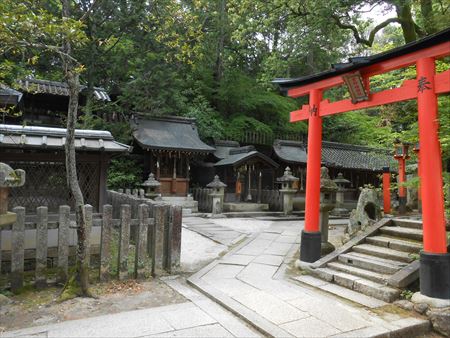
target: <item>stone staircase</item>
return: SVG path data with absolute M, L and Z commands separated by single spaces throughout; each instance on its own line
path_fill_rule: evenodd
M 399 274 L 401 279 L 411 271 L 406 268 L 416 259 L 418 254 L 422 247 L 422 221 L 403 219 L 393 219 L 355 245 L 349 250 L 339 254 L 331 261 L 327 262 L 325 266 L 310 270 L 312 275 L 327 281 L 381 300 L 387 302 L 391 302 L 398 298 L 402 290 L 392 285 L 391 280 Z

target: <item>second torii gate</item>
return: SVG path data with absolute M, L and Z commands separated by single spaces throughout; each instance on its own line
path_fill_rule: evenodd
M 447 250 L 447 245 L 444 206 L 441 151 L 438 135 L 438 110 L 437 95 L 450 92 L 450 69 L 436 74 L 435 60 L 450 55 L 450 29 L 441 32 L 423 39 L 386 52 L 368 57 L 350 59 L 350 63 L 337 65 L 331 70 L 313 75 L 295 79 L 279 79 L 272 81 L 286 91 L 288 96 L 296 98 L 309 95 L 309 104 L 303 105 L 301 109 L 290 113 L 290 122 L 305 120 L 309 121 L 305 218 L 305 226 L 302 232 L 300 258 L 304 262 L 313 262 L 319 259 L 321 254 L 321 235 L 319 225 L 321 148 L 322 140 L 322 118 L 329 115 L 368 108 L 386 104 L 414 99 L 418 101 L 418 112 L 421 172 L 420 171 L 423 220 L 423 250 L 421 257 L 420 277 L 421 293 L 431 297 L 450 299 L 450 255 Z M 416 65 L 416 79 L 406 80 L 400 87 L 379 92 L 370 93 L 370 77 L 412 65 Z M 344 84 L 348 86 L 352 99 L 331 102 L 321 99 L 324 91 Z

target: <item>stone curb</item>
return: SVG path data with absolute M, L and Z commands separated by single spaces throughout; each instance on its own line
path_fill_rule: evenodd
M 233 299 L 222 292 L 216 289 L 210 284 L 202 280 L 201 277 L 207 273 L 220 263 L 221 259 L 224 259 L 238 251 L 256 238 L 260 234 L 255 234 L 241 244 L 234 248 L 220 259 L 214 261 L 187 279 L 188 283 L 213 300 L 234 314 L 254 327 L 266 336 L 271 337 L 293 337 L 288 333 L 277 326 Z

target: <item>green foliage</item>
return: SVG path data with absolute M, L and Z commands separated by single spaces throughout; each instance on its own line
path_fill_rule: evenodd
M 188 107 L 186 112 L 183 116 L 194 118 L 196 119 L 196 124 L 198 128 L 200 137 L 205 140 L 210 139 L 223 139 L 225 135 L 225 122 L 219 113 L 212 108 L 204 97 L 198 95 Z
M 407 300 L 410 300 L 414 294 L 414 292 L 410 290 L 406 289 L 401 292 L 400 297 Z
M 112 159 L 108 172 L 108 179 L 107 183 L 109 189 L 123 189 L 130 188 L 130 189 L 138 187 L 142 182 L 142 167 L 133 160 L 124 156 L 123 157 Z
M 132 141 L 132 128 L 128 122 L 116 122 L 110 123 L 95 115 L 85 114 L 80 117 L 80 122 L 77 127 L 84 129 L 99 130 L 105 130 L 110 131 L 116 141 L 126 144 L 130 144 Z
M 244 138 L 245 132 L 250 131 L 259 133 L 267 135 L 269 138 L 273 137 L 273 132 L 271 128 L 267 125 L 255 119 L 255 118 L 242 115 L 238 115 L 231 118 L 231 120 L 227 126 L 226 131 L 226 136 L 231 139 L 236 140 L 240 140 Z

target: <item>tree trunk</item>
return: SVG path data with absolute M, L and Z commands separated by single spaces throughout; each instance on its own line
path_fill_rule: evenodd
M 437 32 L 436 26 L 434 20 L 432 4 L 432 0 L 421 0 L 420 3 L 421 10 L 421 14 L 423 18 L 423 28 L 428 34 L 432 34 Z
M 412 16 L 411 6 L 409 2 L 404 0 L 399 2 L 395 6 L 396 8 L 397 16 L 401 21 L 401 25 L 404 38 L 406 43 L 412 42 L 416 40 L 417 36 L 415 28 L 415 23 Z
M 64 288 L 62 296 L 63 299 L 78 295 L 83 296 L 88 296 L 89 294 L 87 241 L 86 234 L 86 221 L 84 209 L 84 200 L 77 176 L 75 142 L 75 126 L 77 118 L 79 95 L 79 75 L 74 61 L 70 56 L 72 51 L 70 41 L 66 40 L 63 45 L 63 54 L 61 54 L 65 76 L 69 91 L 69 101 L 67 121 L 67 130 L 65 148 L 65 158 L 67 182 L 75 203 L 75 207 L 77 238 L 77 260 L 74 275 L 70 277 Z M 70 0 L 62 0 L 62 16 L 67 18 L 70 17 Z

